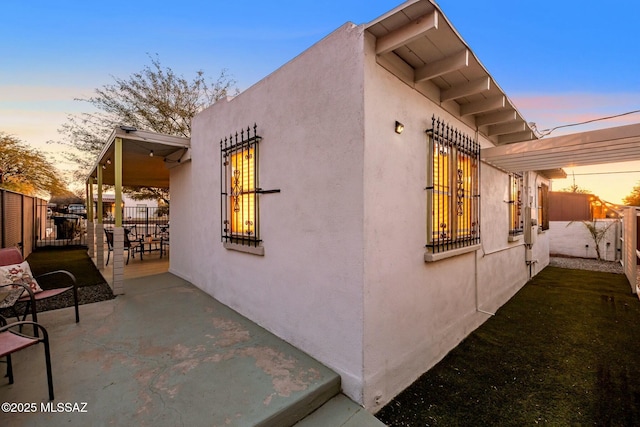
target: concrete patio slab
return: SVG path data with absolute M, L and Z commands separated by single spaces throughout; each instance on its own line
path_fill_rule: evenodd
M 74 323 L 72 308 L 41 313 L 38 320 L 50 331 L 55 399 L 52 405 L 48 404 L 43 346 L 34 346 L 17 353 L 14 362 L 15 384 L 9 386 L 7 378 L 0 379 L 0 402 L 14 403 L 15 412 L 0 411 L 0 425 L 35 426 L 137 425 L 142 426 L 285 426 L 293 424 L 339 393 L 341 380 L 333 371 L 218 302 L 189 283 L 169 273 L 124 281 L 126 293 L 113 300 L 80 306 L 81 322 Z

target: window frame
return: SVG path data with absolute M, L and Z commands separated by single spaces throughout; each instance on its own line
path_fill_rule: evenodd
M 509 209 L 509 236 L 514 237 L 519 236 L 524 234 L 524 222 L 523 203 L 522 196 L 523 198 L 524 184 L 523 175 L 518 173 L 509 173 L 509 187 L 508 191 L 509 195 L 509 199 L 508 203 Z
M 221 240 L 226 248 L 263 255 L 262 242 L 260 237 L 259 180 L 259 143 L 262 139 L 257 133 L 257 124 L 229 136 L 220 140 L 220 173 L 221 195 Z M 244 227 L 242 231 L 236 229 L 238 222 Z M 244 177 L 245 172 L 248 176 Z
M 549 196 L 548 198 L 549 187 L 546 183 L 541 183 L 538 187 L 538 195 L 537 199 L 538 209 L 538 224 L 539 230 L 544 231 L 549 229 Z
M 431 261 L 475 250 L 480 247 L 480 145 L 467 135 L 433 116 L 432 121 L 432 128 L 426 131 L 428 136 L 427 163 L 427 183 L 426 248 L 425 261 Z

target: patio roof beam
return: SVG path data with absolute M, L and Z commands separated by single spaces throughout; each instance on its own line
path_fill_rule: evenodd
M 392 51 L 421 37 L 429 31 L 438 28 L 438 13 L 435 9 L 434 11 L 426 15 L 419 17 L 408 24 L 379 38 L 376 43 L 376 54 L 381 55 Z
M 441 92 L 440 99 L 441 102 L 457 99 L 487 91 L 491 88 L 491 78 L 487 76 L 476 80 L 470 81 L 461 85 L 454 86 Z
M 416 69 L 414 79 L 416 83 L 423 81 L 430 80 L 439 76 L 453 72 L 469 66 L 469 59 L 470 51 L 466 49 L 458 53 L 437 61 L 427 64 L 420 68 Z
M 548 169 L 553 168 L 583 166 L 604 163 L 620 162 L 623 158 L 638 158 L 638 149 L 635 147 L 628 147 L 624 149 L 616 148 L 614 153 L 608 150 L 587 150 L 590 152 L 577 155 L 573 152 L 562 155 L 552 153 L 527 156 L 523 156 L 519 158 L 486 158 L 485 161 L 498 164 L 502 167 L 509 170 L 513 170 L 513 168 L 521 168 L 526 166 L 527 170 L 542 168 Z

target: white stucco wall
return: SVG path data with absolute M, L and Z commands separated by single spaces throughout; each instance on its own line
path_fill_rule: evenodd
M 187 162 L 170 169 L 171 218 L 170 229 L 170 262 L 169 271 L 191 282 L 194 269 L 194 259 L 199 258 L 195 252 L 204 248 L 192 246 L 193 236 L 205 232 L 210 234 L 215 226 L 211 220 L 198 224 L 193 222 L 194 212 L 203 208 L 202 200 L 194 199 L 193 166 L 192 162 Z
M 230 101 L 219 101 L 193 120 L 191 178 L 172 174 L 172 270 L 227 305 L 326 364 L 340 374 L 345 392 L 356 400 L 360 400 L 362 385 L 363 187 L 363 116 L 362 112 L 363 86 L 361 28 L 345 25 L 278 70 Z M 281 189 L 280 193 L 260 195 L 260 224 L 265 256 L 258 256 L 222 248 L 220 227 L 220 140 L 255 123 L 262 138 L 259 149 L 259 186 L 266 190 Z M 193 193 L 188 201 L 197 207 L 177 216 L 175 196 L 184 191 Z M 174 246 L 174 225 L 180 221 L 186 237 Z M 189 259 L 175 257 L 184 250 Z
M 529 280 L 530 267 L 525 261 L 524 241 L 509 242 L 508 199 L 508 175 L 487 165 L 481 166 L 481 232 L 482 246 L 480 250 L 440 261 L 425 263 L 424 258 L 426 238 L 426 181 L 427 137 L 425 130 L 431 128 L 431 118 L 433 114 L 473 137 L 476 130 L 467 126 L 376 63 L 373 40 L 366 41 L 365 82 L 365 154 L 364 179 L 365 209 L 364 378 L 363 404 L 368 410 L 375 412 L 437 362 L 466 336 L 490 316 L 482 311 L 494 312 Z M 533 249 L 537 264 L 530 266 L 533 275 L 548 263 L 546 234 L 541 233 Z M 530 182 L 533 206 L 537 206 L 536 175 L 531 173 Z M 406 126 L 401 136 L 393 132 L 396 119 Z M 491 142 L 480 139 L 482 147 L 490 146 Z
M 597 258 L 594 241 L 586 226 L 580 221 L 571 222 L 567 221 L 554 221 L 550 223 L 549 235 L 550 234 L 549 244 L 550 244 L 549 250 L 552 255 L 560 255 L 585 258 Z M 621 256 L 619 239 L 622 227 L 619 220 L 611 219 L 596 220 L 596 226 L 600 229 L 608 228 L 604 237 L 600 243 L 600 253 L 603 260 L 612 261 L 619 260 Z
M 432 263 L 424 262 L 426 235 L 426 131 L 434 114 L 472 136 L 476 132 L 376 63 L 372 38 L 360 28 L 347 24 L 230 102 L 220 101 L 193 120 L 191 164 L 172 172 L 172 240 L 171 271 L 185 278 L 213 296 L 323 362 L 341 375 L 344 392 L 374 413 L 441 358 L 505 302 L 530 278 L 548 263 L 548 236 L 542 232 L 533 250 L 537 264 L 527 265 L 523 241 L 508 242 L 507 174 L 484 164 L 481 169 L 481 250 Z M 257 122 L 260 137 L 260 186 L 264 189 L 280 189 L 281 193 L 260 195 L 260 219 L 265 255 L 259 256 L 224 249 L 220 239 L 220 139 Z M 534 206 L 538 178 L 533 173 L 529 182 Z M 406 125 L 403 135 L 395 134 L 393 126 L 397 119 Z M 182 236 L 173 237 L 178 227 Z

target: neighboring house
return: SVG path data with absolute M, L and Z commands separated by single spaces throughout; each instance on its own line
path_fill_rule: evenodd
M 346 24 L 236 98 L 220 101 L 194 118 L 191 141 L 192 161 L 171 170 L 172 205 L 183 207 L 172 211 L 172 241 L 171 270 L 244 315 L 323 362 L 341 375 L 344 392 L 374 413 L 439 360 L 484 321 L 548 263 L 548 240 L 544 231 L 550 172 L 508 173 L 480 162 L 480 148 L 534 137 L 526 123 L 431 1 L 411 2 L 369 25 Z M 432 56 L 434 67 L 420 67 L 421 57 L 410 51 Z M 399 51 L 413 57 L 418 72 L 398 57 Z M 409 26 L 420 26 L 420 37 L 416 38 Z M 527 215 L 543 226 L 539 228 L 527 220 Z
M 158 209 L 158 204 L 157 200 L 150 199 L 144 200 L 136 200 L 132 199 L 125 194 L 123 194 L 122 202 L 125 213 L 125 218 L 130 217 L 138 217 L 147 215 L 154 216 Z M 115 213 L 115 195 L 106 193 L 102 195 L 103 213 L 104 218 L 113 218 Z M 94 212 L 98 211 L 97 210 L 98 196 L 94 194 Z

